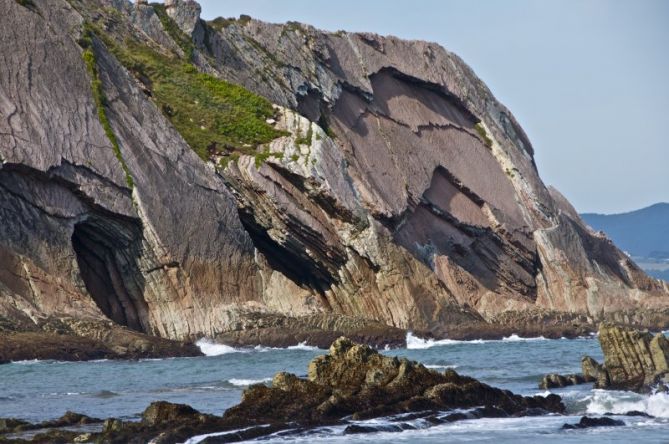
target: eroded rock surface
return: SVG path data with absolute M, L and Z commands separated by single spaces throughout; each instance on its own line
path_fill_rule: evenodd
M 387 325 L 390 333 L 410 329 L 441 337 L 501 325 L 498 330 L 546 325 L 576 331 L 607 317 L 630 317 L 642 325 L 667 325 L 669 300 L 667 284 L 649 278 L 607 239 L 589 231 L 563 196 L 542 184 L 533 161 L 534 149 L 517 121 L 461 59 L 436 44 L 361 33 L 327 33 L 299 23 L 269 24 L 245 17 L 204 22 L 196 1 L 176 0 L 153 6 L 145 2 L 54 0 L 27 7 L 14 0 L 0 0 L 0 60 L 0 330 L 39 331 L 48 319 L 112 322 L 140 333 L 179 340 L 221 336 L 241 344 L 276 336 L 256 320 L 286 317 L 285 323 L 306 328 L 301 337 L 327 342 L 346 325 Z M 234 147 L 211 144 L 198 156 L 188 141 L 198 136 L 176 129 L 181 110 L 159 104 L 156 84 L 141 64 L 120 56 L 118 48 L 126 46 L 164 56 L 177 65 L 237 84 L 275 104 L 275 116 L 266 120 L 277 136 L 271 141 Z M 321 316 L 345 320 L 340 322 L 302 321 Z M 357 338 L 379 335 L 360 329 Z M 209 130 L 204 120 L 192 131 Z
M 658 385 L 666 390 L 666 385 L 669 380 L 669 342 L 662 332 L 654 335 L 646 331 L 640 331 L 633 329 L 619 327 L 609 324 L 601 324 L 599 331 L 599 339 L 604 355 L 604 362 L 602 368 L 603 374 L 598 377 L 597 385 L 601 388 L 624 389 L 639 391 L 647 391 Z

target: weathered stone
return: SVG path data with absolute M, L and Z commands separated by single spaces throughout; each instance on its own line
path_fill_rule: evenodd
M 544 376 L 539 384 L 539 388 L 544 389 L 554 388 L 558 388 L 590 382 L 581 374 L 559 375 L 561 374 L 549 374 Z
M 606 417 L 600 417 L 598 418 L 583 416 L 580 421 L 576 424 L 564 424 L 562 428 L 565 429 L 579 429 L 597 427 L 625 426 L 625 422 Z
M 599 339 L 604 355 L 604 366 L 606 373 L 606 381 L 602 380 L 606 384 L 600 384 L 598 379 L 598 385 L 602 388 L 626 389 L 638 391 L 647 391 L 655 384 L 659 382 L 667 371 L 667 342 L 663 335 L 658 335 L 654 337 L 648 332 L 625 328 L 603 323 L 599 330 Z
M 649 349 L 656 372 L 664 372 L 669 371 L 669 341 L 664 334 L 659 333 L 654 336 L 649 345 Z
M 595 360 L 589 356 L 584 356 L 581 360 L 581 365 L 582 373 L 586 381 L 590 382 L 597 381 L 602 377 L 603 370 L 602 365 Z

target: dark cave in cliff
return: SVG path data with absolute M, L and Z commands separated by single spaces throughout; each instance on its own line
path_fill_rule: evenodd
M 141 332 L 148 332 L 147 313 L 147 305 L 143 298 L 144 279 L 137 263 L 140 250 L 141 228 L 138 223 L 94 216 L 76 224 L 72 237 L 72 245 L 75 252 L 82 279 L 89 293 L 103 313 L 115 322 Z

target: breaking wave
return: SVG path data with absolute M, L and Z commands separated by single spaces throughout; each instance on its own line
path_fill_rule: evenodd
M 463 343 L 473 344 L 478 343 L 482 343 L 487 342 L 481 339 L 469 341 L 465 341 L 449 339 L 443 339 L 439 340 L 431 339 L 426 339 L 414 336 L 412 332 L 408 332 L 406 338 L 407 349 L 426 349 L 437 346 L 449 345 Z
M 244 387 L 256 384 L 269 382 L 272 381 L 272 378 L 254 379 L 244 379 L 232 378 L 228 380 L 229 383 L 236 386 Z
M 516 334 L 512 334 L 512 335 L 503 338 L 502 341 L 515 342 L 520 342 L 548 340 L 548 339 L 542 336 L 536 337 L 524 338 L 526 337 L 521 337 Z
M 500 340 L 482 340 L 484 339 L 466 340 L 443 339 L 439 340 L 431 339 L 426 339 L 414 336 L 412 332 L 408 332 L 406 337 L 407 349 L 427 349 L 431 347 L 458 344 L 480 344 L 494 342 L 524 342 L 549 340 L 542 336 L 529 338 L 521 337 L 516 334 L 513 334 Z
M 655 417 L 664 418 L 669 418 L 669 394 L 665 393 L 656 393 L 649 395 L 642 395 L 630 392 L 611 391 L 599 390 L 593 390 L 593 392 L 587 399 L 588 403 L 586 407 L 586 412 L 593 414 L 602 414 L 607 413 L 620 414 L 624 414 L 631 411 L 638 411 L 643 412 Z
M 244 350 L 235 348 L 227 345 L 217 343 L 211 340 L 206 338 L 202 338 L 195 343 L 206 356 L 217 356 L 225 354 L 240 352 L 244 352 Z
M 228 345 L 217 343 L 209 338 L 202 338 L 195 343 L 206 356 L 218 356 L 226 354 L 235 353 L 265 352 L 279 350 L 292 350 L 315 351 L 320 350 L 318 347 L 307 345 L 306 342 L 302 342 L 295 345 L 286 347 L 286 348 L 259 346 L 245 348 L 241 347 L 233 347 Z

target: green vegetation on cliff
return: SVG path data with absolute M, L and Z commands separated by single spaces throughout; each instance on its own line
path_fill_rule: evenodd
M 165 5 L 160 3 L 152 3 L 151 5 L 159 18 L 164 29 L 168 34 L 181 48 L 189 61 L 192 61 L 195 49 L 191 39 L 185 34 L 181 30 L 178 26 L 167 14 Z
M 119 161 L 124 171 L 128 187 L 132 190 L 134 183 L 131 174 L 122 156 L 121 150 L 106 113 L 107 100 L 104 94 L 101 81 L 99 76 L 96 57 L 93 48 L 93 32 L 91 26 L 85 25 L 82 38 L 78 41 L 84 50 L 82 56 L 92 80 L 91 87 L 96 107 L 99 120 L 106 134 L 112 145 L 115 155 Z
M 483 140 L 485 144 L 488 148 L 492 148 L 493 142 L 493 141 L 489 136 L 485 128 L 482 123 L 481 124 L 480 122 L 475 125 L 475 129 L 479 135 Z
M 119 33 L 114 33 L 99 24 L 94 28 L 96 33 L 119 61 L 144 85 L 146 91 L 194 151 L 204 160 L 208 160 L 214 155 L 239 153 L 253 155 L 257 154 L 256 148 L 286 133 L 275 129 L 265 121 L 276 117 L 276 111 L 269 101 L 239 86 L 201 72 L 192 63 L 192 44 L 186 43 L 187 38 L 161 8 L 154 6 L 167 32 L 182 48 L 188 59 L 130 35 L 120 41 Z

